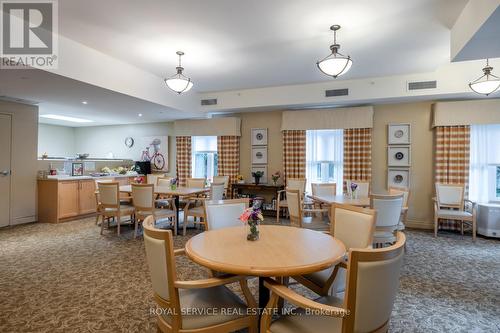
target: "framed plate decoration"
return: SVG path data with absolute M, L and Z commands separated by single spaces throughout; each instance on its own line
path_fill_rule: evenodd
M 253 147 L 252 150 L 252 164 L 267 164 L 267 159 L 268 161 L 267 154 L 267 146 L 263 146 L 265 147 Z
M 252 139 L 251 144 L 254 145 L 267 145 L 268 139 L 267 132 L 267 128 L 253 128 L 252 131 Z
M 408 169 L 401 169 L 389 168 L 388 171 L 388 187 L 402 187 L 409 188 L 410 186 L 410 170 Z
M 388 166 L 403 166 L 407 167 L 410 166 L 411 159 L 410 152 L 410 146 L 390 146 L 392 147 L 388 147 Z
M 388 144 L 392 145 L 396 145 L 403 144 L 407 145 L 411 143 L 410 139 L 410 124 L 389 124 L 388 127 Z

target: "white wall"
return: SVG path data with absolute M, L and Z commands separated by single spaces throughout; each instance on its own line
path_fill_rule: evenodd
M 69 127 L 45 124 L 39 124 L 38 141 L 38 155 L 39 157 L 46 152 L 49 156 L 56 157 L 73 157 L 77 152 L 75 144 L 75 128 Z
M 12 171 L 11 180 L 11 225 L 36 221 L 36 202 L 37 193 L 36 188 L 37 166 L 38 111 L 38 107 L 29 105 L 0 101 L 0 113 L 8 114 L 12 114 L 12 152 L 11 167 Z

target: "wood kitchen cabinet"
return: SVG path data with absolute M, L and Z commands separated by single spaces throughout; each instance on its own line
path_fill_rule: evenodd
M 96 212 L 96 201 L 95 196 L 96 184 L 94 180 L 80 180 L 79 183 L 80 187 L 78 192 L 79 194 L 79 214 L 88 214 Z
M 73 217 L 79 215 L 79 181 L 62 181 L 64 182 L 59 182 L 57 190 L 59 191 L 57 196 L 58 200 L 58 219 Z

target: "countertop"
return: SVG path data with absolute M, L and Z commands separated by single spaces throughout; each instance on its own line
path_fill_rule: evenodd
M 96 177 L 88 175 L 84 176 L 80 176 L 58 175 L 52 175 L 54 176 L 49 175 L 46 179 L 40 179 L 38 180 L 58 181 L 79 180 L 101 179 L 118 178 L 123 178 L 134 177 L 143 176 L 145 175 L 137 174 L 128 174 L 124 175 L 120 174 L 115 175 L 109 174 L 111 175 L 103 176 L 96 176 Z

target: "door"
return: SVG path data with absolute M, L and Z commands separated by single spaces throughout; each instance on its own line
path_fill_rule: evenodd
M 59 212 L 58 217 L 60 219 L 76 216 L 79 214 L 79 181 L 61 181 L 58 185 Z
M 95 180 L 79 180 L 80 187 L 79 192 L 79 214 L 88 214 L 96 212 L 95 186 Z
M 10 225 L 10 215 L 11 175 L 11 115 L 0 114 L 0 227 L 2 227 Z

